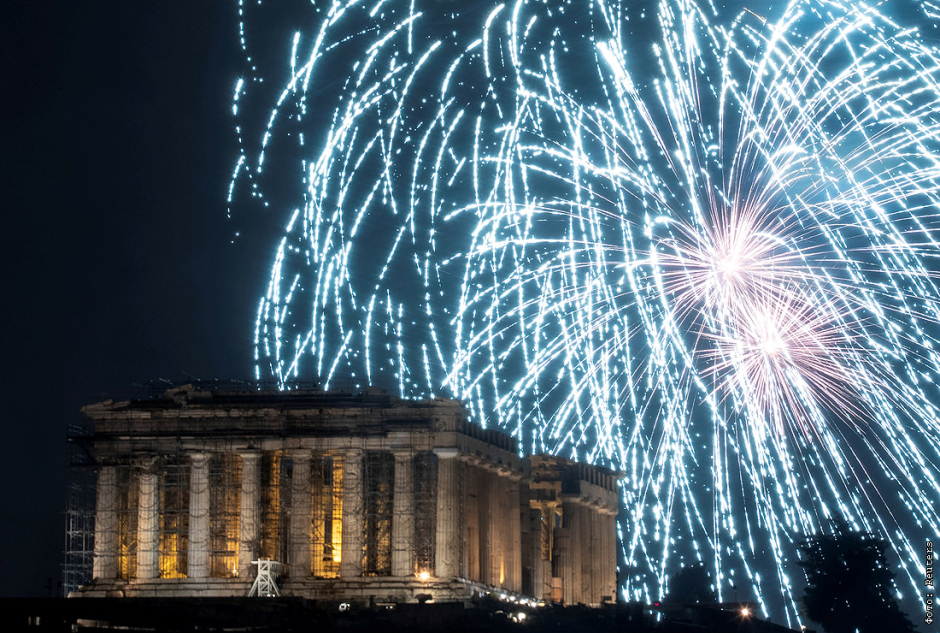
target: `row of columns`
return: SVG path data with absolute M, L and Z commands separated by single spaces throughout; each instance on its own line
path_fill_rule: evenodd
M 615 541 L 615 511 L 588 503 L 577 496 L 562 496 L 561 507 L 562 518 L 560 528 L 554 531 L 554 544 L 553 575 L 561 579 L 562 599 L 565 604 L 600 604 L 606 596 L 613 600 L 616 580 L 614 560 L 616 560 Z
M 435 575 L 441 579 L 460 576 L 459 566 L 461 554 L 459 515 L 460 506 L 458 472 L 458 451 L 453 449 L 436 450 L 438 461 L 436 513 Z
M 468 577 L 479 582 L 517 592 L 522 591 L 520 476 L 507 468 L 461 458 L 456 449 L 437 449 L 438 464 L 434 575 L 439 578 Z M 396 450 L 394 471 L 391 574 L 402 577 L 414 575 L 414 543 L 413 452 Z M 363 519 L 363 450 L 350 450 L 345 455 L 343 470 L 342 552 L 339 577 L 357 577 L 362 575 Z M 204 579 L 210 575 L 210 523 L 208 454 L 196 453 L 190 455 L 190 491 L 187 577 Z M 137 536 L 137 578 L 145 580 L 159 577 L 159 485 L 152 460 L 142 465 L 138 481 Z M 297 451 L 293 453 L 292 510 L 288 527 L 290 566 L 297 570 L 311 570 L 311 451 Z M 117 578 L 117 479 L 115 467 L 101 467 L 98 478 L 94 567 L 94 578 L 109 579 Z M 238 573 L 243 577 L 250 576 L 251 562 L 259 553 L 260 519 L 260 452 L 242 452 Z M 460 477 L 465 477 L 478 494 L 461 515 Z
M 434 574 L 439 577 L 456 577 L 459 572 L 460 545 L 459 539 L 457 450 L 438 450 L 437 526 Z M 395 451 L 392 536 L 392 576 L 413 576 L 414 537 L 413 452 Z M 362 450 L 347 451 L 344 461 L 341 577 L 356 577 L 362 575 L 363 503 Z M 188 578 L 207 578 L 210 571 L 208 454 L 190 454 L 190 486 L 188 558 Z M 159 486 L 152 459 L 140 465 L 137 495 L 137 578 L 144 580 L 159 578 Z M 96 579 L 116 579 L 118 557 L 117 482 L 116 467 L 106 466 L 100 469 L 97 484 L 96 531 L 93 573 Z M 292 507 L 289 524 L 289 562 L 295 570 L 311 569 L 311 452 L 293 452 Z M 260 519 L 260 452 L 241 453 L 242 467 L 238 568 L 240 575 L 246 575 L 259 551 Z
M 471 580 L 515 592 L 522 592 L 521 508 L 520 499 L 520 487 L 521 475 L 504 466 L 499 466 L 471 458 L 466 461 L 466 481 L 476 495 L 467 494 L 465 498 L 465 514 L 463 518 L 462 539 L 465 544 L 463 575 Z
M 194 453 L 190 456 L 189 525 L 186 573 L 189 578 L 207 578 L 210 574 L 210 532 L 209 455 L 202 453 Z M 143 580 L 157 579 L 160 575 L 159 558 L 159 487 L 158 476 L 154 469 L 155 460 L 151 458 L 137 462 L 140 471 L 137 482 L 136 578 Z M 96 520 L 93 577 L 97 579 L 115 579 L 118 575 L 118 532 L 117 501 L 118 493 L 117 470 L 115 466 L 104 466 L 99 470 L 96 494 Z M 240 544 L 238 568 L 241 573 L 250 568 L 252 559 L 256 555 L 259 527 L 260 453 L 246 453 L 242 456 L 242 482 L 240 512 Z
M 436 542 L 434 575 L 441 578 L 456 577 L 459 573 L 460 544 L 458 540 L 459 516 L 457 451 L 453 449 L 435 450 L 438 458 Z M 413 467 L 414 453 L 410 451 L 392 451 L 395 461 L 392 505 L 393 509 L 391 543 L 391 576 L 409 577 L 414 575 L 414 517 L 415 513 Z M 343 498 L 342 551 L 339 574 L 342 579 L 362 576 L 363 523 L 364 523 L 362 450 L 352 450 L 345 454 L 343 470 Z M 293 452 L 292 512 L 290 522 L 290 564 L 294 570 L 310 570 L 311 560 L 310 451 Z

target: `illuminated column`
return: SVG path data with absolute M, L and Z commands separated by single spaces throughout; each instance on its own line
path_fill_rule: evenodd
M 521 551 L 521 562 L 523 570 L 523 577 L 520 585 L 525 589 L 525 576 L 526 558 L 529 563 L 529 593 L 532 597 L 541 598 L 541 570 L 542 566 L 540 540 L 541 524 L 541 513 L 531 506 L 531 500 L 527 501 L 524 495 L 520 495 L 522 504 L 520 545 Z M 524 537 L 528 533 L 529 537 L 528 543 Z M 529 552 L 525 551 L 528 544 Z
M 602 513 L 604 509 L 601 505 L 596 505 L 592 510 L 592 538 L 593 554 L 592 558 L 593 562 L 591 579 L 592 583 L 593 600 L 598 603 L 602 603 L 605 595 L 605 558 L 606 554 L 602 537 L 606 516 Z
M 562 578 L 562 599 L 566 605 L 575 605 L 580 601 L 581 565 L 581 547 L 579 526 L 580 522 L 580 507 L 573 497 L 563 497 L 562 506 L 562 522 L 561 529 L 556 531 L 556 543 L 559 547 L 556 550 L 558 569 L 557 575 Z
M 602 506 L 595 508 L 594 519 L 594 540 L 596 544 L 596 573 L 594 577 L 595 588 L 598 602 L 603 602 L 605 596 L 609 595 L 606 585 L 606 572 L 608 564 L 605 539 L 604 538 L 606 522 L 606 509 Z
M 470 578 L 470 547 L 468 526 L 469 522 L 471 499 L 469 495 L 472 485 L 468 478 L 471 469 L 467 461 L 468 457 L 465 453 L 458 456 L 457 472 L 458 480 L 461 484 L 458 491 L 462 512 L 458 519 L 458 530 L 461 547 L 458 571 L 458 575 L 463 578 Z
M 616 589 L 616 515 L 614 511 L 606 507 L 601 517 L 601 530 L 600 539 L 602 551 L 601 571 L 600 576 L 602 580 L 602 590 L 605 596 L 609 596 L 612 601 L 616 601 L 615 593 Z
M 112 466 L 105 466 L 99 470 L 97 479 L 93 569 L 93 578 L 107 580 L 117 578 L 117 516 L 116 512 L 117 490 L 117 482 L 116 469 Z
M 478 460 L 471 458 L 466 465 L 467 488 L 466 513 L 464 524 L 464 532 L 465 552 L 467 563 L 465 568 L 468 579 L 479 582 L 481 581 L 480 550 L 480 509 L 481 489 L 478 465 Z
M 597 580 L 597 549 L 596 532 L 594 524 L 594 519 L 596 512 L 594 505 L 582 504 L 581 509 L 581 525 L 580 523 L 582 550 L 582 602 L 586 604 L 594 604 L 600 602 L 594 587 Z
M 610 511 L 606 506 L 602 506 L 599 511 L 598 520 L 598 541 L 601 554 L 598 571 L 598 577 L 599 589 L 602 601 L 606 598 L 612 601 L 614 600 L 613 591 L 611 580 L 612 575 L 611 570 L 615 568 L 614 553 L 610 545 L 610 540 L 608 536 L 610 529 Z
M 509 530 L 508 567 L 509 572 L 507 586 L 511 590 L 515 592 L 521 592 L 522 586 L 521 512 L 520 501 L 520 485 L 521 475 L 514 473 L 509 475 L 507 484 L 509 516 L 508 521 Z
M 311 455 L 309 451 L 299 451 L 292 454 L 293 467 L 292 472 L 291 510 L 289 527 L 290 531 L 290 570 L 292 578 L 301 578 L 311 575 L 311 471 Z
M 497 472 L 496 487 L 498 503 L 498 547 L 499 551 L 497 573 L 497 584 L 502 588 L 508 588 L 510 571 L 509 566 L 510 543 L 509 524 L 509 505 L 508 482 L 509 469 L 505 467 L 500 467 Z
M 573 539 L 572 544 L 576 546 L 577 550 L 578 565 L 575 570 L 577 577 L 575 594 L 578 603 L 589 604 L 588 587 L 590 581 L 588 569 L 589 569 L 591 551 L 590 546 L 590 532 L 587 520 L 590 510 L 584 503 L 583 498 L 577 507 L 576 514 L 577 523 L 576 528 L 577 539 Z
M 138 510 L 137 553 L 137 579 L 153 579 L 159 577 L 158 524 L 158 502 L 157 477 L 153 470 L 153 460 L 149 460 L 141 469 L 139 477 Z
M 190 482 L 188 572 L 188 578 L 205 578 L 209 576 L 209 496 L 208 455 L 200 453 L 190 454 L 191 467 Z
M 475 468 L 475 487 L 478 495 L 477 524 L 478 581 L 484 584 L 489 584 L 490 573 L 489 534 L 489 472 L 485 467 L 484 463 L 480 461 Z
M 245 452 L 240 454 L 242 467 L 242 476 L 240 501 L 239 550 L 238 573 L 241 578 L 250 578 L 253 571 L 251 561 L 256 559 L 259 549 L 259 530 L 260 526 L 259 515 L 260 491 L 260 454 L 255 452 Z
M 361 449 L 352 449 L 347 452 L 344 461 L 342 538 L 340 572 L 341 578 L 358 577 L 362 575 L 363 524 L 364 520 L 363 507 L 363 491 L 362 464 L 363 454 Z
M 612 509 L 608 519 L 608 531 L 606 537 L 609 553 L 610 551 L 609 565 L 607 573 L 608 583 L 608 592 L 614 601 L 617 601 L 618 584 L 616 567 L 619 560 L 619 542 L 617 534 L 617 525 L 618 507 Z
M 544 525 L 545 515 L 541 508 L 537 509 L 529 507 L 529 521 L 528 525 L 532 535 L 531 542 L 531 550 L 530 554 L 532 562 L 531 567 L 531 589 L 533 597 L 540 599 L 544 598 L 544 569 L 547 562 L 543 559 L 542 536 Z
M 410 576 L 414 574 L 414 518 L 415 513 L 413 487 L 413 454 L 409 451 L 395 451 L 393 512 L 392 529 L 391 575 L 396 576 Z
M 552 597 L 553 601 L 565 601 L 566 586 L 571 582 L 569 571 L 571 559 L 569 541 L 569 531 L 566 526 L 564 514 L 565 508 L 562 504 L 562 513 L 560 525 L 554 531 L 552 566 L 552 578 L 558 578 L 561 584 L 561 593 L 559 595 L 554 592 Z
M 607 549 L 606 533 L 608 520 L 607 509 L 602 506 L 597 509 L 595 523 L 595 537 L 598 550 L 596 567 L 595 584 L 599 602 L 603 602 L 606 597 L 610 596 L 608 585 L 607 571 L 609 567 L 609 553 Z
M 504 519 L 500 512 L 501 499 L 500 488 L 500 479 L 494 467 L 488 467 L 486 473 L 486 546 L 488 557 L 486 583 L 493 586 L 500 586 L 501 548 L 501 535 L 500 522 Z
M 580 499 L 573 506 L 574 513 L 571 528 L 572 574 L 573 578 L 572 589 L 572 604 L 586 604 L 584 588 L 585 575 L 584 570 L 584 561 L 590 554 L 587 539 L 588 535 L 584 533 L 584 515 L 587 511 L 586 507 L 582 505 Z
M 458 513 L 457 449 L 434 449 L 438 459 L 436 536 L 435 555 L 435 574 L 439 579 L 457 577 L 460 552 Z
M 539 503 L 541 530 L 539 548 L 539 552 L 542 563 L 541 568 L 541 574 L 536 580 L 536 589 L 537 597 L 551 598 L 551 592 L 553 572 L 552 568 L 556 515 L 558 511 L 558 503 L 554 501 L 544 501 Z
M 574 506 L 574 515 L 572 525 L 571 543 L 572 549 L 573 586 L 572 584 L 574 604 L 587 604 L 585 585 L 586 576 L 585 572 L 585 564 L 590 555 L 589 546 L 589 536 L 585 529 L 585 514 L 589 511 L 580 498 Z

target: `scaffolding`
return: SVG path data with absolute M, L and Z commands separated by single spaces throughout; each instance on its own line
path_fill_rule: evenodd
M 70 477 L 67 500 L 64 561 L 62 589 L 64 597 L 91 581 L 93 576 L 95 513 L 95 494 L 96 478 L 92 467 L 93 459 L 88 447 L 88 441 L 93 433 L 91 424 L 71 424 L 68 429 Z
M 118 557 L 117 564 L 117 578 L 128 580 L 136 577 L 137 557 L 138 511 L 139 472 L 129 463 L 123 463 L 115 466 L 116 496 L 116 508 L 117 525 L 116 536 Z
M 262 454 L 260 487 L 261 509 L 259 559 L 282 561 L 286 560 L 286 538 L 287 522 L 284 518 L 285 511 L 289 509 L 289 500 L 290 488 L 289 481 L 284 481 L 288 476 L 285 466 L 291 466 L 290 460 L 284 458 L 281 451 L 267 451 Z
M 265 560 L 256 560 L 251 562 L 258 567 L 257 574 L 248 594 L 249 597 L 280 597 L 280 592 L 276 582 L 278 577 L 283 572 L 283 565 L 277 561 Z
M 158 576 L 165 579 L 187 578 L 190 574 L 189 563 L 193 469 L 192 456 L 182 449 L 159 455 L 146 464 L 127 457 L 74 472 L 69 498 L 64 589 L 71 592 L 92 581 L 95 526 L 95 476 L 107 468 L 113 478 L 113 513 L 116 578 L 124 581 L 137 579 L 137 542 L 142 519 L 139 503 L 142 474 L 155 475 L 157 509 L 155 521 Z M 320 579 L 339 578 L 342 555 L 345 456 L 338 451 L 322 451 L 312 455 L 310 474 L 310 538 L 311 556 L 309 574 Z M 208 457 L 208 576 L 214 578 L 237 578 L 241 531 L 242 460 L 236 452 L 209 452 Z M 392 533 L 396 460 L 391 450 L 373 450 L 362 453 L 362 486 L 358 489 L 362 511 L 362 575 L 367 576 L 389 576 L 392 572 Z M 288 544 L 294 469 L 293 459 L 280 450 L 262 452 L 260 462 L 258 560 L 287 561 Z M 411 460 L 414 511 L 412 573 L 435 573 L 438 457 L 429 451 L 418 451 Z M 461 480 L 461 497 L 466 483 Z
M 209 461 L 209 505 L 210 509 L 209 540 L 210 545 L 209 560 L 211 577 L 219 578 L 238 577 L 238 569 L 240 529 L 240 499 L 242 479 L 241 474 L 241 459 L 236 453 L 213 453 Z
M 158 492 L 159 496 L 158 525 L 159 575 L 162 578 L 183 578 L 187 576 L 188 568 L 188 547 L 190 490 L 189 486 L 190 472 L 189 466 L 181 454 L 163 456 L 158 464 Z
M 413 461 L 414 473 L 413 481 L 414 487 L 414 546 L 415 550 L 414 565 L 416 574 L 427 573 L 433 575 L 435 570 L 436 517 L 437 511 L 437 457 L 432 452 L 426 451 L 417 453 Z
M 94 480 L 92 472 L 86 471 L 74 474 L 68 490 L 68 497 L 65 552 L 65 562 L 63 568 L 63 591 L 65 596 L 91 581 L 92 575 L 94 552 Z
M 446 427 L 422 409 L 432 406 L 420 404 L 403 412 L 381 413 L 392 399 L 374 394 L 301 394 L 300 414 L 242 413 L 256 406 L 253 395 L 242 392 L 224 394 L 222 414 L 206 415 L 199 410 L 216 408 L 211 396 L 185 388 L 165 395 L 165 403 L 134 402 L 127 413 L 104 402 L 94 414 L 94 431 L 86 433 L 84 468 L 74 471 L 67 516 L 64 588 L 72 592 L 86 585 L 89 595 L 105 592 L 108 580 L 132 594 L 159 591 L 174 584 L 158 583 L 156 579 L 244 579 L 243 595 L 251 578 L 253 560 L 280 563 L 279 574 L 293 577 L 289 586 L 320 587 L 329 583 L 294 583 L 305 578 L 329 580 L 344 577 L 437 576 L 483 581 L 493 576 L 488 560 L 493 535 L 479 527 L 488 525 L 497 498 L 494 492 L 477 493 L 478 484 L 490 485 L 493 475 L 443 452 L 441 458 L 430 449 L 437 443 L 432 430 Z M 259 403 L 276 410 L 285 395 L 260 394 Z M 101 512 L 106 526 L 95 556 L 96 512 Z M 306 412 L 308 407 L 326 411 L 352 406 L 358 407 L 341 415 Z M 209 584 L 214 591 L 240 586 L 240 582 Z M 446 493 L 443 507 L 438 507 L 439 483 Z M 446 548 L 443 555 L 436 552 L 439 536 Z M 404 518 L 395 525 L 396 509 Z M 484 431 L 467 431 L 474 439 Z M 203 582 L 179 585 L 199 587 Z
M 312 565 L 311 573 L 317 578 L 338 578 L 341 560 L 342 544 L 343 480 L 344 457 L 333 453 L 317 453 L 313 459 L 311 471 L 311 480 L 312 501 L 311 505 Z
M 391 531 L 393 511 L 394 471 L 395 464 L 393 455 L 386 451 L 367 451 L 364 455 L 364 538 L 362 570 L 364 576 L 391 576 Z

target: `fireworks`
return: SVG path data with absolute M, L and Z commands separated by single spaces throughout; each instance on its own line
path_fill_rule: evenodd
M 576 455 L 624 472 L 621 541 L 628 599 L 656 600 L 665 592 L 664 581 L 684 562 L 705 561 L 724 600 L 735 590 L 795 622 L 795 543 L 836 516 L 885 535 L 901 561 L 900 592 L 917 591 L 919 540 L 937 525 L 940 429 L 937 344 L 940 295 L 932 269 L 940 224 L 940 55 L 914 27 L 896 22 L 887 6 L 823 0 L 793 1 L 770 16 L 688 0 L 643 3 L 534 1 L 492 5 L 388 0 L 324 4 L 290 42 L 286 78 L 273 93 L 271 71 L 255 66 L 234 93 L 242 149 L 231 196 L 250 196 L 288 219 L 259 309 L 255 341 L 258 377 L 288 383 L 297 377 L 391 386 L 407 398 L 440 394 L 465 399 L 483 424 L 498 425 L 521 439 L 525 450 Z M 242 33 L 246 54 L 266 9 L 242 5 Z M 918 16 L 924 30 L 937 12 L 926 2 Z M 260 117 L 243 109 L 271 107 Z

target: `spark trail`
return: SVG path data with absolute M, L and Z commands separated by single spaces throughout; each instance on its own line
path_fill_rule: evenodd
M 795 0 L 771 15 L 688 0 L 655 3 L 530 1 L 500 4 L 375 0 L 316 4 L 284 49 L 289 63 L 263 65 L 263 25 L 286 19 L 263 6 L 240 5 L 241 34 L 250 72 L 236 87 L 234 104 L 241 151 L 231 187 L 233 207 L 258 205 L 289 218 L 275 254 L 268 287 L 259 304 L 255 341 L 258 376 L 287 384 L 300 377 L 391 386 L 406 398 L 442 394 L 465 399 L 480 422 L 510 431 L 529 450 L 576 456 L 623 471 L 620 536 L 628 599 L 657 600 L 681 564 L 706 562 L 721 598 L 752 597 L 769 613 L 796 624 L 795 545 L 839 515 L 856 528 L 881 532 L 900 559 L 899 593 L 917 597 L 921 538 L 938 527 L 940 446 L 937 261 L 940 185 L 940 53 L 922 38 L 937 12 L 925 2 L 913 27 L 891 17 L 892 4 Z

